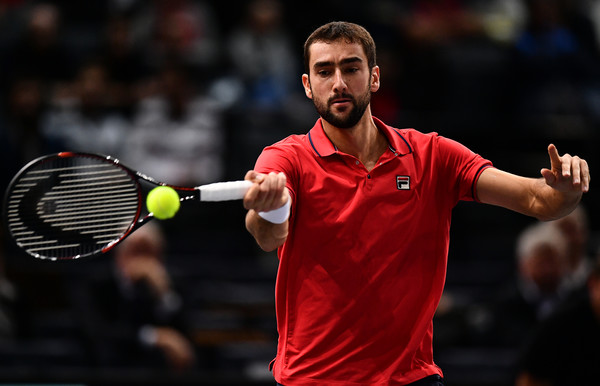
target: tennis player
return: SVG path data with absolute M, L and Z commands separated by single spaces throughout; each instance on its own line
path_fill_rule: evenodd
M 589 188 L 590 178 L 587 161 L 567 154 L 560 156 L 555 146 L 549 145 L 550 168 L 543 168 L 539 179 L 521 177 L 494 168 L 490 162 L 456 142 L 433 133 L 425 134 L 412 129 L 394 129 L 371 115 L 370 96 L 380 88 L 380 70 L 376 63 L 375 43 L 369 33 L 360 26 L 345 22 L 332 22 L 317 29 L 308 38 L 304 47 L 305 73 L 302 78 L 306 96 L 312 99 L 320 117 L 308 134 L 291 136 L 265 149 L 245 179 L 256 182 L 245 195 L 246 227 L 263 249 L 269 251 L 278 248 L 279 266 L 276 287 L 276 311 L 279 337 L 277 355 L 271 366 L 276 380 L 281 385 L 443 385 L 442 370 L 434 363 L 432 348 L 432 320 L 443 290 L 447 261 L 451 212 L 459 200 L 471 200 L 500 206 L 544 220 L 556 219 L 571 212 Z

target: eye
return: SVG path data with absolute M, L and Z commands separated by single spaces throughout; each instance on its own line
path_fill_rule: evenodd
M 318 75 L 322 77 L 326 77 L 330 75 L 331 73 L 331 71 L 327 70 L 319 70 L 317 73 Z

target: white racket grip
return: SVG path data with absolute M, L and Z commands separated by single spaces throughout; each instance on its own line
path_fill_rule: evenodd
M 252 185 L 252 181 L 242 180 L 237 181 L 233 181 L 213 183 L 204 185 L 197 187 L 200 192 L 200 201 L 219 201 L 238 200 L 243 198 L 245 194 Z

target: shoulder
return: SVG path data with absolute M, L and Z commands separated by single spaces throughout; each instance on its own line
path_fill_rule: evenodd
M 466 147 L 460 143 L 454 140 L 439 134 L 440 133 L 434 131 L 428 132 L 421 131 L 413 128 L 405 128 L 401 129 L 391 128 L 392 136 L 397 137 L 392 141 L 398 145 L 400 144 L 403 140 L 410 149 L 410 152 L 418 156 L 430 153 L 437 153 L 446 154 L 458 151 L 465 151 Z
M 385 135 L 391 147 L 400 154 L 404 155 L 412 153 L 417 149 L 419 149 L 424 146 L 427 147 L 427 144 L 431 144 L 434 139 L 437 135 L 437 133 L 424 133 L 413 128 L 404 128 L 400 129 L 386 124 L 382 121 L 375 117 L 373 119 L 380 132 Z
M 392 128 L 391 129 L 401 135 L 409 139 L 418 141 L 420 140 L 424 140 L 426 141 L 439 136 L 439 135 L 436 131 L 428 132 L 422 131 L 418 129 L 414 128 Z
M 307 142 L 310 140 L 306 134 L 299 135 L 291 135 L 270 145 L 265 147 L 262 152 L 261 157 L 266 153 L 291 154 L 297 154 L 307 150 Z
M 422 144 L 424 145 L 433 143 L 433 144 L 449 142 L 459 144 L 457 141 L 443 135 L 435 131 L 428 132 L 419 130 L 414 128 L 406 128 L 402 129 L 392 129 L 400 135 L 406 139 L 411 144 L 417 146 Z
M 287 146 L 289 147 L 298 146 L 304 143 L 307 139 L 307 134 L 292 134 L 276 142 L 269 146 L 270 147 L 276 147 L 281 146 L 285 147 Z
M 403 129 L 393 129 L 401 136 L 407 140 L 411 145 L 416 146 L 423 144 L 430 143 L 436 140 L 440 135 L 436 132 L 426 132 L 413 128 L 405 128 Z
M 288 170 L 300 162 L 300 159 L 306 157 L 309 151 L 310 151 L 306 143 L 308 140 L 306 135 L 291 135 L 275 143 L 264 148 L 259 156 L 257 160 L 255 169 L 262 172 L 279 171 L 283 171 Z

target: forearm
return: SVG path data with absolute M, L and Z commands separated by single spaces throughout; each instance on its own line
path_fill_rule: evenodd
M 583 192 L 575 190 L 563 192 L 555 189 L 546 184 L 543 178 L 528 178 L 515 175 L 497 169 L 487 168 L 480 177 L 477 186 L 478 197 L 481 202 L 499 206 L 545 221 L 559 218 L 571 212 L 578 205 Z
M 266 219 L 261 218 L 255 210 L 249 210 L 246 216 L 246 228 L 253 236 L 260 247 L 266 252 L 274 250 L 283 244 L 287 238 L 289 225 L 287 220 L 280 224 L 275 224 L 265 220 Z
M 577 205 L 581 199 L 583 193 L 588 191 L 591 178 L 587 161 L 579 157 L 566 154 L 560 156 L 555 146 L 552 144 L 548 146 L 551 168 L 542 168 L 540 172 L 543 178 L 537 179 L 518 176 L 493 168 L 487 168 L 481 174 L 477 182 L 477 196 L 481 202 L 501 206 L 546 221 L 560 218 L 570 213 Z

